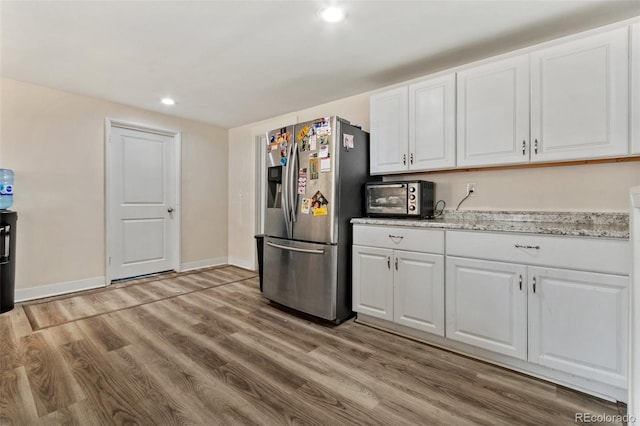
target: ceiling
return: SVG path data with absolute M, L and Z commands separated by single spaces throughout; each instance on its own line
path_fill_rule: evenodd
M 631 17 L 640 15 L 640 1 L 594 0 L 585 1 L 531 0 L 339 1 L 348 15 L 346 20 L 337 24 L 324 23 L 317 14 L 326 1 L 242 1 L 8 1 L 0 2 L 0 73 L 4 77 L 165 113 L 222 127 L 234 127 L 372 90 L 453 66 Z M 178 103 L 170 108 L 160 104 L 160 98 L 172 96 Z

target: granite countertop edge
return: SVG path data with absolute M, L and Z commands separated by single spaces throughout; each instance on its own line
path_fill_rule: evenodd
M 594 213 L 558 212 L 502 212 L 480 211 L 467 211 L 463 212 L 447 212 L 439 218 L 435 219 L 377 218 L 355 218 L 351 220 L 351 224 L 364 224 L 386 226 L 397 226 L 426 228 L 446 230 L 464 230 L 523 233 L 558 236 L 566 236 L 623 239 L 629 239 L 629 227 L 628 214 L 622 213 Z

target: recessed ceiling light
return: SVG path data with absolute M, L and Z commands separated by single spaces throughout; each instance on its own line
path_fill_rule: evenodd
M 337 7 L 331 6 L 321 11 L 321 16 L 326 22 L 330 22 L 332 23 L 341 21 L 345 18 L 345 14 L 343 10 Z
M 175 105 L 175 100 L 174 100 L 170 98 L 164 98 L 160 101 L 165 105 Z

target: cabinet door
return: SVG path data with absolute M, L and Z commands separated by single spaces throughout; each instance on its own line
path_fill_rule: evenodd
M 547 48 L 531 53 L 531 161 L 552 161 L 628 155 L 628 29 L 624 27 L 605 33 Z
M 529 159 L 529 58 L 528 54 L 489 63 L 457 73 L 457 167 L 527 163 Z
M 408 168 L 408 158 L 407 154 L 408 144 L 408 88 L 406 86 L 370 96 L 370 118 L 371 122 L 370 149 L 370 174 L 381 174 L 399 172 L 406 172 Z
M 631 97 L 631 146 L 632 154 L 640 154 L 640 22 L 631 26 L 631 91 L 630 89 Z
M 393 250 L 353 245 L 352 271 L 353 311 L 386 320 L 393 321 L 393 272 L 391 267 L 393 254 Z
M 452 73 L 444 76 L 409 85 L 409 170 L 416 171 L 455 168 L 455 74 Z
M 414 252 L 394 251 L 394 321 L 399 324 L 439 335 L 444 337 L 444 256 Z
M 529 267 L 530 292 L 529 297 L 529 361 L 535 363 L 620 387 L 626 387 L 627 365 L 628 289 L 629 281 L 627 277 L 547 268 Z M 532 286 L 535 279 L 535 292 Z
M 527 356 L 527 312 L 526 267 L 521 265 L 452 257 L 448 256 L 446 262 L 446 337 L 495 352 L 526 360 Z

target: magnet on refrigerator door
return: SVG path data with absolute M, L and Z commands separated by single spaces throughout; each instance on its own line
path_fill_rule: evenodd
M 300 210 L 302 214 L 308 214 L 310 213 L 311 199 L 307 198 L 302 198 L 301 203 L 301 210 Z
M 297 136 L 297 140 L 300 141 L 301 141 L 305 138 L 312 129 L 308 126 L 304 126 L 299 132 Z
M 311 155 L 310 153 L 309 164 L 309 179 L 311 180 L 315 180 L 319 178 L 318 167 L 318 157 L 317 159 L 318 154 L 316 153 L 312 153 Z
M 320 166 L 321 172 L 330 172 L 331 170 L 331 163 L 330 158 L 322 158 L 320 161 Z
M 311 214 L 314 216 L 326 216 L 328 213 L 328 206 L 329 202 L 323 194 L 318 190 L 311 199 Z
M 299 169 L 298 178 L 298 194 L 302 195 L 306 193 L 307 177 L 307 168 L 301 168 Z
M 343 134 L 343 146 L 348 149 L 353 149 L 354 147 L 354 135 L 347 134 Z
M 315 130 L 315 134 L 321 136 L 326 136 L 331 135 L 330 118 L 331 117 L 326 117 L 321 119 L 320 119 L 313 124 L 314 130 Z

